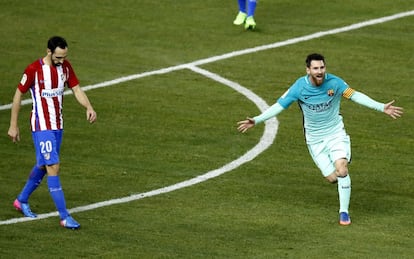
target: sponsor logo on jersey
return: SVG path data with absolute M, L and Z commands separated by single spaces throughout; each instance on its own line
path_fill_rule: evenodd
M 59 96 L 62 96 L 64 92 L 64 89 L 61 89 L 57 88 L 55 89 L 43 89 L 41 93 L 41 96 L 44 98 L 51 98 Z
M 332 101 L 332 100 L 327 101 L 329 102 L 319 103 L 320 104 L 303 103 L 307 108 L 313 111 L 318 112 L 322 112 L 330 109 Z

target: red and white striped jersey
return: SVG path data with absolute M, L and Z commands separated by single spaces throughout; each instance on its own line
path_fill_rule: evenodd
M 54 130 L 58 130 L 63 129 L 63 122 L 62 107 L 64 90 L 66 85 L 71 88 L 79 84 L 79 82 L 70 63 L 66 59 L 61 66 L 45 65 L 42 59 L 39 59 L 28 66 L 25 70 L 21 81 L 18 86 L 18 88 L 23 94 L 30 90 L 33 102 L 33 106 L 30 120 L 31 122 L 31 131 Z

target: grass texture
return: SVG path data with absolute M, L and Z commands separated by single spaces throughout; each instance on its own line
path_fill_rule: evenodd
M 275 142 L 254 160 L 220 176 L 190 187 L 151 197 L 72 214 L 83 225 L 79 231 L 70 231 L 59 227 L 57 217 L 0 226 L 0 258 L 309 258 L 410 258 L 414 253 L 414 206 L 413 175 L 414 125 L 412 96 L 414 57 L 414 16 L 278 48 L 242 55 L 205 64 L 200 67 L 248 88 L 271 105 L 305 70 L 304 59 L 310 52 L 321 52 L 327 57 L 327 70 L 344 78 L 350 86 L 382 102 L 396 99 L 396 105 L 406 108 L 403 118 L 396 120 L 346 100 L 341 103 L 347 132 L 351 135 L 353 160 L 349 170 L 352 180 L 351 216 L 354 223 L 347 228 L 337 224 L 338 206 L 336 185 L 327 184 L 311 159 L 303 141 L 300 109 L 294 104 L 278 117 L 280 124 Z M 256 14 L 257 30 L 247 31 L 231 24 L 237 12 L 237 2 L 216 0 L 194 1 L 132 1 L 17 1 L 1 0 L 0 5 L 0 69 L 0 105 L 10 104 L 24 67 L 46 53 L 46 40 L 53 35 L 63 35 L 69 42 L 69 58 L 83 86 L 96 84 L 121 77 L 175 66 L 223 54 L 282 41 L 414 9 L 413 1 L 335 1 L 263 0 L 258 2 Z M 255 104 L 233 89 L 187 69 L 167 73 L 142 78 L 86 92 L 98 114 L 98 122 L 92 126 L 86 122 L 84 112 L 72 95 L 65 96 L 65 131 L 61 155 L 61 179 L 68 207 L 72 208 L 150 191 L 191 179 L 233 161 L 255 146 L 263 133 L 263 124 L 245 134 L 238 134 L 235 122 L 260 112 Z M 21 217 L 11 205 L 23 185 L 35 159 L 28 124 L 30 105 L 24 105 L 20 113 L 21 143 L 13 144 L 7 137 L 10 109 L 0 110 L 0 168 L 0 221 Z M 32 210 L 40 214 L 56 211 L 44 182 L 30 198 Z

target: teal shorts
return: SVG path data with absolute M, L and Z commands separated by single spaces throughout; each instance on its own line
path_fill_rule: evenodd
M 351 159 L 351 144 L 349 135 L 345 133 L 343 134 L 334 136 L 327 138 L 320 142 L 313 144 L 308 144 L 308 149 L 313 160 L 318 167 L 321 171 L 324 177 L 326 177 L 335 172 L 335 161 L 339 159 L 346 158 L 350 163 Z

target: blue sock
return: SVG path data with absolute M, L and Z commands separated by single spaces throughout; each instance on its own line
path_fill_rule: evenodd
M 239 10 L 241 12 L 246 13 L 246 0 L 238 0 Z
M 30 196 L 36 189 L 40 184 L 43 178 L 47 171 L 36 166 L 34 166 L 30 174 L 26 183 L 21 192 L 18 196 L 17 198 L 20 202 L 25 203 L 27 203 Z
M 252 16 L 254 16 L 255 11 L 257 3 L 257 0 L 248 0 L 248 10 L 247 17 Z
M 350 202 L 351 190 L 351 180 L 349 174 L 347 176 L 342 178 L 338 177 L 338 190 L 340 207 L 339 212 L 344 212 L 348 213 L 349 206 Z
M 66 208 L 66 204 L 63 191 L 60 183 L 60 179 L 59 176 L 48 176 L 48 186 L 50 194 L 52 198 L 59 213 L 61 219 L 65 219 L 69 214 Z

